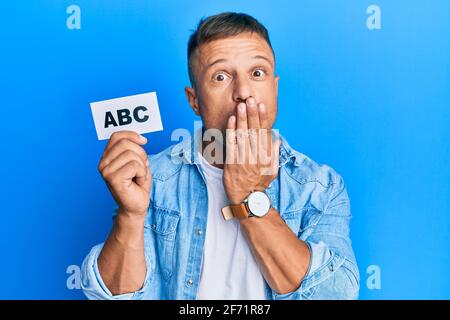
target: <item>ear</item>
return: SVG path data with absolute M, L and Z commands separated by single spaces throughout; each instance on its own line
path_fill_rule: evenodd
M 200 115 L 200 111 L 199 107 L 198 100 L 195 89 L 191 87 L 185 87 L 185 90 L 186 96 L 191 107 L 195 113 L 196 115 Z
M 280 76 L 278 75 L 274 78 L 275 84 L 276 96 L 278 96 L 278 82 L 280 78 Z

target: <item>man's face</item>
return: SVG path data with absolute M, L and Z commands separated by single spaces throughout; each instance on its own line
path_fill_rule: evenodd
M 254 33 L 243 33 L 236 36 L 212 41 L 200 46 L 193 57 L 193 71 L 195 79 L 195 88 L 186 87 L 186 92 L 191 106 L 197 115 L 201 116 L 205 129 L 215 128 L 225 132 L 227 121 L 230 116 L 236 114 L 238 103 L 252 96 L 257 102 L 266 104 L 271 126 L 272 127 L 277 115 L 278 76 L 274 77 L 274 57 L 270 48 L 264 39 Z

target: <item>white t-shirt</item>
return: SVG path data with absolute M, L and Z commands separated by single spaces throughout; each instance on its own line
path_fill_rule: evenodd
M 225 221 L 221 213 L 221 208 L 229 204 L 223 185 L 223 170 L 215 167 L 208 163 L 199 152 L 200 164 L 206 180 L 208 199 L 208 214 L 203 259 L 197 299 L 229 299 L 242 300 L 265 299 L 265 284 L 263 276 L 246 240 L 239 223 L 236 219 Z

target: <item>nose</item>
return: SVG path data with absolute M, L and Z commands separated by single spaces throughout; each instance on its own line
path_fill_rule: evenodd
M 250 79 L 247 78 L 242 76 L 237 76 L 235 82 L 234 81 L 233 96 L 233 101 L 237 103 L 242 102 L 244 102 L 250 97 L 256 98 L 254 94 L 253 89 L 250 82 Z

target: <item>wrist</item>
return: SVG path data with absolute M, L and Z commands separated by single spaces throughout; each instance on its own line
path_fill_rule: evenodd
M 234 205 L 242 203 L 252 192 L 251 188 L 250 190 L 242 190 L 231 192 L 227 192 L 228 197 L 230 204 Z
M 135 211 L 131 211 L 124 209 L 119 208 L 117 217 L 118 216 L 124 217 L 124 220 L 130 221 L 136 221 L 136 222 L 140 221 L 144 222 L 147 214 L 147 211 L 138 211 L 140 212 Z
M 126 229 L 139 228 L 144 225 L 146 217 L 146 212 L 144 213 L 134 213 L 127 211 L 123 210 L 119 210 L 116 219 L 116 224 Z
M 243 194 L 237 195 L 236 195 L 229 197 L 230 204 L 234 205 L 242 203 L 247 198 L 250 193 L 244 195 Z
M 144 227 L 146 215 L 129 214 L 128 212 L 122 212 L 120 211 L 115 220 L 113 231 L 114 239 L 122 245 L 134 247 L 135 245 L 140 243 L 143 238 L 144 231 Z

